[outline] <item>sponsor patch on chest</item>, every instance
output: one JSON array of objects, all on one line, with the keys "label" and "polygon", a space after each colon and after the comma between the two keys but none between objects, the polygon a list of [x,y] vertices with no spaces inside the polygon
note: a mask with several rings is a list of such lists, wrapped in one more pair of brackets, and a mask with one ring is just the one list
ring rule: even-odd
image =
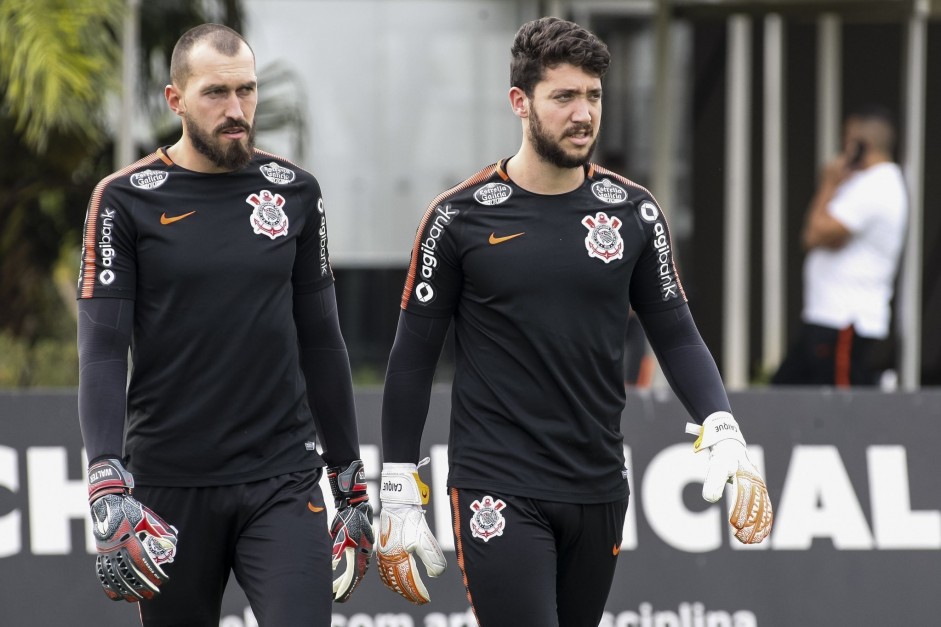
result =
[{"label": "sponsor patch on chest", "polygon": [[512,187],[503,183],[493,182],[482,186],[475,191],[473,195],[475,200],[481,204],[491,206],[500,204],[509,199],[512,194]]},{"label": "sponsor patch on chest", "polygon": [[254,233],[266,235],[273,240],[288,233],[289,220],[283,209],[286,201],[280,194],[274,194],[267,190],[263,190],[255,194],[250,194],[245,201],[252,206],[253,210],[250,216],[250,223],[253,229]]},{"label": "sponsor patch on chest", "polygon": [[591,190],[595,197],[608,204],[617,204],[627,200],[628,195],[625,189],[606,178],[591,185]]},{"label": "sponsor patch on chest", "polygon": [[624,244],[619,231],[622,223],[617,217],[610,217],[604,212],[598,212],[594,217],[589,215],[584,217],[581,222],[588,230],[585,243],[589,257],[595,257],[607,263],[623,257]]},{"label": "sponsor patch on chest", "polygon": [[283,185],[293,182],[296,177],[295,172],[274,162],[260,166],[259,169],[263,176],[269,181],[275,184]]},{"label": "sponsor patch on chest", "polygon": [[130,182],[135,188],[146,190],[152,190],[157,188],[164,184],[170,176],[167,172],[154,170],[143,170],[145,171],[136,172],[130,176]]}]

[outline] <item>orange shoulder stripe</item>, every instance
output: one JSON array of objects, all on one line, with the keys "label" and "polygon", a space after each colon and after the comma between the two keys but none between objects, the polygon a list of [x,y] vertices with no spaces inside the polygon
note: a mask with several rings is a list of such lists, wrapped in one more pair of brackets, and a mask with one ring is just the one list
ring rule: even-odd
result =
[{"label": "orange shoulder stripe", "polygon": [[425,211],[415,237],[406,281],[401,301],[401,308],[406,309],[415,284],[422,235],[427,224],[433,215],[436,208],[441,202],[453,195],[471,186],[482,182],[498,171],[498,164],[493,164],[481,170],[468,179],[438,195],[429,205]]},{"label": "orange shoulder stripe", "polygon": [[93,296],[96,268],[96,235],[102,194],[109,183],[117,178],[125,176],[142,166],[158,161],[164,161],[161,150],[151,154],[103,179],[96,185],[89,202],[86,219],[83,246],[83,253],[81,271],[81,287],[80,298],[89,298]]}]

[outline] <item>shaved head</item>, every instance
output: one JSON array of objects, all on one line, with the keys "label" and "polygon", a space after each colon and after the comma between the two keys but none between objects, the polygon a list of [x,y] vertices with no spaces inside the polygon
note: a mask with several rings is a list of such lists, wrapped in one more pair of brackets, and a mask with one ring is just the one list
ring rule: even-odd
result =
[{"label": "shaved head", "polygon": [[220,24],[209,23],[197,26],[184,33],[175,45],[171,58],[170,71],[170,76],[172,84],[180,88],[185,87],[187,81],[191,74],[190,54],[197,45],[205,43],[221,54],[232,57],[238,54],[244,44],[251,52],[251,48],[245,39],[235,30]]}]

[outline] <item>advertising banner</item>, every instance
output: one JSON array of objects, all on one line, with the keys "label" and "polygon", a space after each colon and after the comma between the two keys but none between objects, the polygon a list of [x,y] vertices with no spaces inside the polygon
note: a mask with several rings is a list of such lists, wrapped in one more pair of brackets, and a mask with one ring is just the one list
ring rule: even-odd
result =
[{"label": "advertising banner", "polygon": [[[718,627],[931,625],[941,616],[941,498],[938,444],[941,440],[941,391],[898,393],[798,389],[749,391],[731,395],[732,406],[746,438],[750,455],[764,474],[775,509],[774,531],[763,544],[746,548],[731,537],[727,517],[731,489],[721,504],[708,504],[699,495],[709,453],[694,454],[684,428],[689,416],[670,392],[631,393],[621,421],[631,494],[617,572],[601,627]],[[85,486],[85,461],[77,417],[75,391],[0,393],[0,624],[20,627],[68,625],[106,627],[139,624],[134,605],[108,601],[97,582]],[[446,492],[449,388],[435,388],[421,449],[432,461],[421,473],[433,491],[426,515],[448,558],[448,570],[438,579],[423,578],[433,599],[427,606],[414,607],[381,585],[373,567],[349,603],[333,605],[333,627],[470,627],[475,625],[455,557]],[[374,507],[378,510],[380,389],[367,387],[356,392],[363,457]],[[221,627],[253,627],[258,625],[233,577],[227,589]]]}]

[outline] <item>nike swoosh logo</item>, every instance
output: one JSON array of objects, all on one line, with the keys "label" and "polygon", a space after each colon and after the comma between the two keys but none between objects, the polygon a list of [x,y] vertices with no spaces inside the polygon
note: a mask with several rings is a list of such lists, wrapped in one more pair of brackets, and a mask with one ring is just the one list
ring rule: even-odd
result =
[{"label": "nike swoosh logo", "polygon": [[160,218],[160,223],[163,225],[168,225],[183,219],[195,213],[195,211],[191,211],[187,213],[177,216],[171,217],[167,217],[166,213],[163,213]]},{"label": "nike swoosh logo", "polygon": [[99,519],[96,513],[95,519],[96,518],[95,522],[97,530],[103,538],[107,532],[109,527],[108,522],[111,516],[110,505],[108,501],[105,501],[105,505],[106,511],[104,519]]},{"label": "nike swoosh logo", "polygon": [[380,532],[380,536],[379,541],[381,547],[385,547],[388,543],[388,541],[392,531],[392,523],[391,519],[387,519],[387,524],[386,529]]},{"label": "nike swoosh logo", "polygon": [[308,505],[308,509],[314,513],[318,513],[324,511],[325,508],[316,506],[309,502]]},{"label": "nike swoosh logo", "polygon": [[618,544],[614,544],[612,551],[612,555],[616,556],[618,555],[620,551],[620,547]]},{"label": "nike swoosh logo", "polygon": [[494,245],[513,239],[525,234],[523,232],[518,233],[506,236],[498,237],[492,232],[489,237],[489,244]]}]

